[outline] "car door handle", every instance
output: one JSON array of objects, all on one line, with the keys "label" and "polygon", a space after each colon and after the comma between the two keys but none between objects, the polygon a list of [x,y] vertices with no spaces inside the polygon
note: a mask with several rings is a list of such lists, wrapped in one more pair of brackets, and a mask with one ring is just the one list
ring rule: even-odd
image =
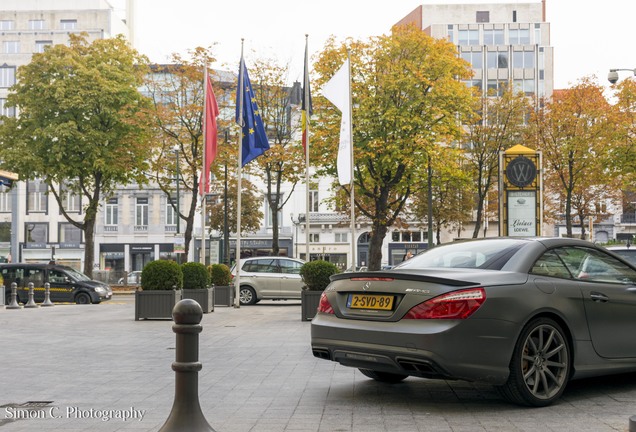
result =
[{"label": "car door handle", "polygon": [[596,302],[603,302],[601,303],[607,302],[609,301],[609,297],[601,293],[595,292],[591,292],[590,295],[591,299]]}]

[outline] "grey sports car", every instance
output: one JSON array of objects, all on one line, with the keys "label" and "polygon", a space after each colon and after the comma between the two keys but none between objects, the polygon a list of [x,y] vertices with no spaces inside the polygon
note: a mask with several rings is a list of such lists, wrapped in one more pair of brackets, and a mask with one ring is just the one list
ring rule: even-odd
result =
[{"label": "grey sports car", "polygon": [[636,371],[636,269],[619,256],[586,241],[560,238],[494,238],[440,245],[409,260],[389,271],[344,273],[332,276],[332,281],[322,295],[317,313],[311,324],[311,343],[314,356],[359,369],[365,375],[378,381],[398,382],[409,376],[486,382],[495,385],[504,397],[517,404],[532,406],[546,406],[560,397],[570,379],[606,374]]}]

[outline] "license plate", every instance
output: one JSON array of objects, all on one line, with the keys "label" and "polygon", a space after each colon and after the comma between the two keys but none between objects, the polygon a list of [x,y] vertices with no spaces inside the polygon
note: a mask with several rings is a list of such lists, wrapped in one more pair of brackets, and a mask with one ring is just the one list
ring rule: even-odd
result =
[{"label": "license plate", "polygon": [[394,296],[369,294],[350,294],[348,297],[347,306],[348,308],[355,309],[382,310],[391,310],[393,306]]}]

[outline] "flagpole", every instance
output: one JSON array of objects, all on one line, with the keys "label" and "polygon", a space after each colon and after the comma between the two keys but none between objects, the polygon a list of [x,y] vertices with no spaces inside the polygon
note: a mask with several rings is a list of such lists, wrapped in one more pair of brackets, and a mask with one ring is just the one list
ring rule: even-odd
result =
[{"label": "flagpole", "polygon": [[306,45],[305,50],[303,86],[305,113],[305,143],[306,141],[305,151],[306,173],[305,172],[306,188],[306,212],[305,216],[306,250],[305,259],[308,263],[310,259],[310,190],[309,161],[309,147],[310,143],[309,136],[309,112],[310,108],[309,93],[308,59],[308,34],[306,34]]},{"label": "flagpole", "polygon": [[241,261],[240,256],[241,244],[241,205],[242,171],[242,151],[243,129],[243,124],[244,120],[243,115],[244,89],[243,81],[244,75],[244,63],[243,52],[244,40],[242,37],[241,42],[241,54],[239,70],[238,85],[238,113],[240,113],[240,124],[238,136],[238,165],[237,188],[237,219],[236,242],[236,250],[235,254],[236,262],[236,278],[235,291],[234,308],[240,308],[240,279]]},{"label": "flagpole", "polygon": [[352,113],[353,107],[352,102],[351,79],[351,63],[349,50],[347,50],[347,56],[349,69],[348,74],[348,84],[349,106],[349,126],[350,148],[350,208],[351,230],[352,239],[351,240],[352,266],[352,270],[355,271],[357,259],[356,254],[356,241],[357,243],[355,225],[355,210],[354,203],[355,205],[354,190],[354,171],[353,146],[352,121]]},{"label": "flagpole", "polygon": [[210,163],[206,159],[206,150],[208,143],[206,141],[208,124],[207,123],[208,112],[207,101],[207,88],[208,70],[207,65],[204,67],[203,90],[204,88],[203,100],[203,126],[202,130],[203,134],[202,159],[202,170],[200,190],[201,190],[201,238],[200,263],[205,265],[205,221],[206,185],[209,179],[205,178],[207,172],[206,167],[206,163]]}]

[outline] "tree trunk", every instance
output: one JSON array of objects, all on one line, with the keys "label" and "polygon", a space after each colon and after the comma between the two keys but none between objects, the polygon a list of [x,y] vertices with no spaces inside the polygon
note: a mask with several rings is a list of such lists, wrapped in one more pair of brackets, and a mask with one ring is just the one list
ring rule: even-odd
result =
[{"label": "tree trunk", "polygon": [[83,273],[87,276],[92,279],[93,275],[93,270],[95,251],[94,231],[96,220],[95,215],[89,216],[89,213],[87,213],[84,222],[84,235],[85,239],[84,262],[84,266]]},{"label": "tree trunk", "polygon": [[373,224],[372,231],[370,238],[369,249],[369,257],[368,270],[372,271],[381,269],[382,251],[382,245],[385,238],[388,230],[385,224],[380,224],[376,222]]},{"label": "tree trunk", "polygon": [[274,214],[272,224],[272,255],[277,256],[278,256],[280,251],[279,240],[279,222],[277,216],[277,212],[274,212]]}]

